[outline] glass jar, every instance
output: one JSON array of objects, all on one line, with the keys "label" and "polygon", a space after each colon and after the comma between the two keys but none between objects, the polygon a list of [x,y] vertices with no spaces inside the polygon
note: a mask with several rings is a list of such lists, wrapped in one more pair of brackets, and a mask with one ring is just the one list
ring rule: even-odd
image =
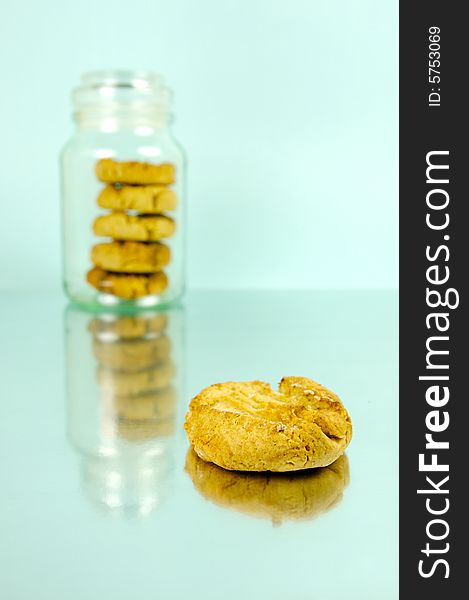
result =
[{"label": "glass jar", "polygon": [[144,71],[104,71],[85,74],[72,95],[76,131],[62,151],[61,160],[62,181],[63,273],[65,291],[71,300],[81,305],[145,307],[172,303],[181,297],[184,289],[184,181],[185,161],[183,151],[171,133],[171,93],[159,75]]}]

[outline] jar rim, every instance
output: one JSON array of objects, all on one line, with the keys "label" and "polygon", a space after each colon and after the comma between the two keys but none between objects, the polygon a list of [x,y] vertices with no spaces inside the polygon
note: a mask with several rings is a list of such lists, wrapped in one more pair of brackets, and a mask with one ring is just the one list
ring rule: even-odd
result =
[{"label": "jar rim", "polygon": [[82,74],[81,79],[81,86],[76,89],[87,88],[116,87],[126,87],[140,89],[155,87],[160,86],[164,84],[162,76],[154,71],[142,69],[127,70],[121,69],[107,69],[103,70],[91,71]]},{"label": "jar rim", "polygon": [[109,69],[86,72],[81,77],[80,83],[72,92],[72,101],[75,120],[82,123],[95,122],[111,117],[120,120],[149,120],[161,123],[168,122],[171,118],[172,91],[167,87],[162,76],[158,72],[141,69],[128,70],[120,69]]}]

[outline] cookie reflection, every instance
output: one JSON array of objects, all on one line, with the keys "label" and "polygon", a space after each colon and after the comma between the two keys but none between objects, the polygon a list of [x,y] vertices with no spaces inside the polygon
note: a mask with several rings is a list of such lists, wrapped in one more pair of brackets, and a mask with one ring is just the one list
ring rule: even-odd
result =
[{"label": "cookie reflection", "polygon": [[200,459],[190,448],[186,457],[185,468],[197,490],[207,499],[218,505],[256,517],[267,518],[277,525],[286,520],[305,520],[310,519],[328,510],[341,501],[343,492],[349,481],[349,466],[347,457],[343,455],[329,466],[304,472],[284,474],[275,473],[253,473],[229,471]]},{"label": "cookie reflection", "polygon": [[144,515],[153,511],[163,499],[172,467],[180,385],[180,376],[182,349],[182,315],[180,310],[163,313],[144,313],[121,315],[103,313],[92,315],[74,307],[69,307],[66,312],[68,427],[70,440],[82,457],[82,484],[87,497],[104,510],[133,515]]}]

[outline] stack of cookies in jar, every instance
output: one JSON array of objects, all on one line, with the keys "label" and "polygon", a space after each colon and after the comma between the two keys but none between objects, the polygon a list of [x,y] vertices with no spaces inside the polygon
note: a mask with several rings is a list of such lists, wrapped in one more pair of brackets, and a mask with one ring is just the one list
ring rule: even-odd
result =
[{"label": "stack of cookies in jar", "polygon": [[132,300],[151,295],[158,295],[164,292],[168,286],[168,277],[165,271],[171,260],[171,250],[164,241],[174,234],[176,226],[174,218],[164,213],[174,211],[177,205],[177,196],[170,187],[175,181],[175,166],[169,163],[157,164],[142,162],[121,162],[110,159],[103,159],[96,162],[96,177],[105,184],[97,199],[97,205],[109,211],[97,217],[93,224],[93,231],[96,236],[111,238],[111,240],[94,245],[91,250],[91,260],[94,266],[87,274],[87,281],[100,292],[110,294],[124,300]]}]

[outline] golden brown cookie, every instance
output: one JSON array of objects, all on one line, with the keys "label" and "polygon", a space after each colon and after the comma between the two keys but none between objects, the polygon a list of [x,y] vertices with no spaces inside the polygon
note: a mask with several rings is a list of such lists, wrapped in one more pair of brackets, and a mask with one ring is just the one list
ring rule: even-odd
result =
[{"label": "golden brown cookie", "polygon": [[185,470],[189,475],[196,489],[207,499],[218,505],[256,517],[267,518],[278,524],[285,520],[295,520],[310,519],[332,508],[342,499],[343,492],[349,481],[349,466],[347,457],[343,455],[330,465],[326,467],[295,473],[252,473],[229,471],[199,458],[193,450],[189,449],[186,458]]},{"label": "golden brown cookie", "polygon": [[89,322],[88,329],[91,333],[103,341],[115,341],[120,338],[124,339],[128,339],[144,337],[154,337],[158,335],[167,328],[168,318],[166,314],[162,313],[148,313],[140,315],[126,315],[122,316],[111,314],[107,314],[94,318]]},{"label": "golden brown cookie", "polygon": [[105,270],[122,273],[154,273],[159,271],[170,262],[170,251],[169,247],[158,242],[147,243],[128,241],[126,242],[114,241],[113,242],[96,244],[91,251],[91,259],[94,265]]},{"label": "golden brown cookie", "polygon": [[164,389],[130,396],[114,396],[110,395],[104,391],[103,398],[108,407],[118,418],[123,419],[136,421],[159,420],[164,420],[174,416],[177,402],[177,396],[174,387],[170,386]]},{"label": "golden brown cookie", "polygon": [[174,220],[164,215],[141,215],[137,216],[129,215],[123,212],[116,211],[109,214],[103,215],[96,218],[93,224],[93,232],[98,236],[111,237],[117,240],[127,240],[148,242],[160,240],[172,236],[175,230],[175,224]]},{"label": "golden brown cookie", "polygon": [[95,338],[93,341],[93,349],[95,357],[102,366],[112,369],[121,370],[127,372],[132,372],[147,369],[162,361],[167,360],[170,354],[170,339],[164,334],[152,339],[145,339],[125,340],[114,342],[103,342]]},{"label": "golden brown cookie", "polygon": [[342,454],[350,441],[352,433],[352,424],[349,416],[338,396],[318,383],[303,377],[284,377],[279,384],[279,392],[275,392],[268,384],[260,381],[242,382],[231,382],[213,385],[203,390],[191,401],[184,425],[190,442],[199,457],[230,470],[253,471],[292,471],[329,465]]},{"label": "golden brown cookie", "polygon": [[161,184],[166,185],[174,183],[175,179],[175,166],[169,163],[155,164],[144,162],[130,161],[132,162],[119,161],[109,158],[99,160],[96,165],[96,175],[99,180],[108,183],[117,183],[141,185],[144,184]]},{"label": "golden brown cookie", "polygon": [[170,360],[166,360],[148,369],[135,372],[128,372],[110,369],[100,366],[97,372],[97,378],[101,389],[108,394],[115,396],[121,396],[132,397],[145,393],[163,389],[169,386],[175,374],[175,370],[174,363]]},{"label": "golden brown cookie", "polygon": [[142,213],[155,214],[175,210],[177,206],[177,197],[174,191],[165,187],[156,185],[138,186],[126,186],[116,187],[112,185],[107,185],[100,193],[97,199],[98,205],[103,208],[120,211],[129,210],[133,210]]},{"label": "golden brown cookie", "polygon": [[161,271],[153,274],[131,274],[115,273],[109,272],[98,267],[95,267],[87,273],[87,279],[88,283],[101,292],[113,295],[125,300],[130,300],[152,295],[157,295],[162,293],[168,286],[168,279],[165,273]]}]

